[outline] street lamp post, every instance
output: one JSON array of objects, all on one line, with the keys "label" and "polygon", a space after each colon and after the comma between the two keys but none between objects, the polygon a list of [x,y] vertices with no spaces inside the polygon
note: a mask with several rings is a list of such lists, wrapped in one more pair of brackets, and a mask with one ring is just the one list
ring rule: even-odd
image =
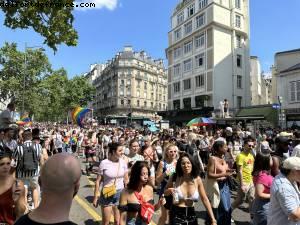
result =
[{"label": "street lamp post", "polygon": [[37,48],[41,51],[45,51],[45,49],[40,46],[36,46],[28,47],[26,42],[25,41],[25,46],[24,61],[24,65],[23,82],[23,91],[22,96],[23,94],[22,99],[22,106],[21,117],[24,113],[25,105],[25,93],[26,79],[27,63],[27,49],[32,49]]}]

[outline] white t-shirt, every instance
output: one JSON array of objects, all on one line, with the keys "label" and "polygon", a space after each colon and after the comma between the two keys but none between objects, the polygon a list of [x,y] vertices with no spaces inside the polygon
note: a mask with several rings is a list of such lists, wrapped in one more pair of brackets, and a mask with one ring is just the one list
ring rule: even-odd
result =
[{"label": "white t-shirt", "polygon": [[63,143],[62,138],[63,137],[59,134],[55,134],[54,137],[54,141],[53,139],[54,143],[54,147],[57,149],[58,148],[62,148]]},{"label": "white t-shirt", "polygon": [[295,146],[293,150],[292,156],[300,157],[300,144],[299,144]]}]

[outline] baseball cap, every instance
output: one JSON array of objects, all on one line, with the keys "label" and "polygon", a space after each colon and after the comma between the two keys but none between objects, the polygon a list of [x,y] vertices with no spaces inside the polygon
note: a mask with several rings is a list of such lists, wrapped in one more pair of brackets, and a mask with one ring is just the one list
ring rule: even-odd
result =
[{"label": "baseball cap", "polygon": [[291,157],[287,158],[283,163],[283,166],[281,166],[285,169],[296,170],[300,170],[300,157]]},{"label": "baseball cap", "polygon": [[234,130],[230,127],[226,127],[226,129],[225,130],[232,133],[233,131]]}]

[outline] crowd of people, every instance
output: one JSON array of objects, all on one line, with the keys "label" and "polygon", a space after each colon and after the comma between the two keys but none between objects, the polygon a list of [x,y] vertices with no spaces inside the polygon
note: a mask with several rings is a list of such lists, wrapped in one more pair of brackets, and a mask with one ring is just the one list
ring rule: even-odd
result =
[{"label": "crowd of people", "polygon": [[[82,174],[86,175],[97,174],[94,191],[93,206],[97,208],[100,204],[103,225],[108,225],[112,215],[116,224],[142,225],[151,223],[154,212],[159,210],[158,225],[198,224],[195,206],[200,199],[206,210],[205,224],[229,225],[235,221],[231,213],[245,201],[249,204],[249,213],[252,225],[300,225],[300,133],[268,129],[252,133],[239,127],[232,127],[208,129],[202,127],[191,129],[186,128],[169,129],[154,134],[146,130],[139,130],[102,125],[85,129],[70,125],[32,124],[30,128],[13,128],[9,126],[0,129],[0,224],[75,224],[70,222],[69,215],[72,200],[80,188],[80,178]],[[81,163],[86,164],[82,170]],[[236,193],[235,199],[231,194]]]}]

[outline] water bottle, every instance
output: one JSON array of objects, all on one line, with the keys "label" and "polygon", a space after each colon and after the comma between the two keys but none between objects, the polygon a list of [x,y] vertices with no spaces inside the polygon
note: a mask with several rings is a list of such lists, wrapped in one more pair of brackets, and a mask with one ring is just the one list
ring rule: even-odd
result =
[{"label": "water bottle", "polygon": [[173,182],[174,191],[173,196],[173,202],[174,204],[178,204],[179,202],[179,197],[175,184],[175,182]]}]

